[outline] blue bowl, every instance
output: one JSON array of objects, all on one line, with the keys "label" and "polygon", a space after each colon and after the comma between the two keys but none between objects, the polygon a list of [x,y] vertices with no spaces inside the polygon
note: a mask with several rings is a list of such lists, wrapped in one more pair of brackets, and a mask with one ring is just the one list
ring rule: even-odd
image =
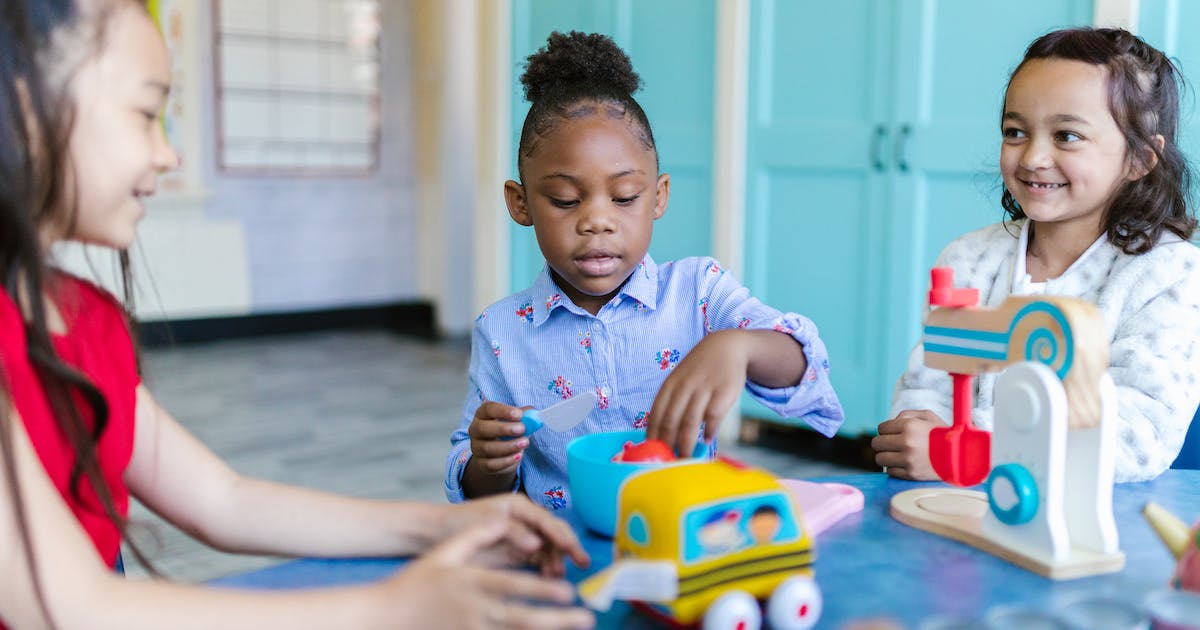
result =
[{"label": "blue bowl", "polygon": [[617,514],[617,504],[620,488],[625,479],[636,472],[668,465],[662,462],[614,462],[610,459],[619,452],[626,442],[641,442],[645,440],[645,430],[632,430],[584,435],[571,441],[567,448],[567,465],[568,481],[575,511],[587,527],[607,537],[614,536]]}]

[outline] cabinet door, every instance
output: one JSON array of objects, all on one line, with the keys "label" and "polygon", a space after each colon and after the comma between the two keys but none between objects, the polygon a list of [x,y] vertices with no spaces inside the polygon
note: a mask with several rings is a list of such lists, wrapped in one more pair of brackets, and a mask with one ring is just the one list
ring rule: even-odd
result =
[{"label": "cabinet door", "polygon": [[888,412],[893,386],[918,335],[929,268],[940,250],[956,236],[1000,219],[999,118],[1007,76],[1034,37],[1061,25],[1091,23],[1092,2],[1080,0],[1018,0],[966,2],[952,0],[850,1],[827,3],[760,0],[752,5],[750,125],[748,142],[747,279],[750,289],[772,305],[813,317],[830,352],[834,383],[847,413],[843,434],[871,433]]},{"label": "cabinet door", "polygon": [[[644,84],[635,96],[648,115],[659,153],[661,171],[671,174],[671,198],[666,215],[656,223],[650,253],[658,261],[711,253],[711,193],[716,0],[639,0],[636,4],[631,0],[516,0],[513,4],[513,111],[512,176],[516,178],[516,150],[527,107],[519,81],[527,56],[544,46],[552,30],[608,33],[629,55]],[[519,290],[529,285],[545,263],[531,229],[512,224],[511,290]]]},{"label": "cabinet door", "polygon": [[[890,147],[888,58],[892,49],[892,0],[841,0],[837,2],[804,2],[760,0],[751,4],[751,19],[747,153],[745,282],[753,294],[776,308],[806,315],[816,323],[831,356],[833,381],[849,418],[860,420],[853,432],[878,416],[884,397],[880,384],[883,309],[884,219],[888,205],[886,182]],[[774,415],[747,398],[743,412],[768,418]]]},{"label": "cabinet door", "polygon": [[[1193,169],[1200,167],[1197,158],[1200,154],[1200,122],[1196,110],[1197,82],[1200,78],[1200,40],[1192,35],[1200,25],[1200,3],[1165,0],[1141,0],[1139,11],[1139,34],[1148,43],[1160,49],[1172,59],[1187,82],[1181,97],[1181,106],[1178,143],[1185,156],[1187,156]],[[1195,177],[1197,171],[1193,170],[1192,200],[1200,200],[1200,178]],[[1200,233],[1193,240],[1200,245]]]},{"label": "cabinet door", "polygon": [[942,249],[954,238],[1004,218],[1000,202],[1002,183],[999,170],[1000,122],[1007,79],[1034,38],[1065,25],[1090,25],[1093,9],[1091,0],[1006,0],[1002,2],[961,2],[953,0],[898,3],[897,50],[894,57],[896,138],[890,210],[885,214],[888,222],[888,313],[884,321],[888,336],[878,360],[886,366],[882,387],[887,403],[878,411],[887,413],[893,383],[904,369],[908,355],[919,336],[929,269]]}]

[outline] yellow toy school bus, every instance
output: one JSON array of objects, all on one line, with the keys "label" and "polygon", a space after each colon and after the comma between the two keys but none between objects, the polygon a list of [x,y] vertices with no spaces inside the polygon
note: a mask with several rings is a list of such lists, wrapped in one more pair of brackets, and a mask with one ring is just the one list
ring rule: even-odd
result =
[{"label": "yellow toy school bus", "polygon": [[631,600],[639,608],[680,626],[702,622],[705,630],[761,627],[762,613],[757,600],[766,600],[767,619],[775,630],[813,628],[821,614],[821,594],[811,576],[815,550],[799,518],[799,509],[790,492],[764,471],[720,461],[671,465],[630,476],[620,490],[613,565],[579,585],[584,602],[605,610],[613,599]]}]

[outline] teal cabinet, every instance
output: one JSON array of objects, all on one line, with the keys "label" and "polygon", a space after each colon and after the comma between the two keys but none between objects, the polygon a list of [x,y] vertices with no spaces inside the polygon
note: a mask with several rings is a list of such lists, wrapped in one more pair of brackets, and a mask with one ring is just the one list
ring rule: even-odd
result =
[{"label": "teal cabinet", "polygon": [[[1200,154],[1200,120],[1197,116],[1196,108],[1197,80],[1200,80],[1200,40],[1192,34],[1200,24],[1200,3],[1171,0],[1141,0],[1139,7],[1139,34],[1148,43],[1160,49],[1173,60],[1186,81],[1184,92],[1181,96],[1181,113],[1179,127],[1179,144],[1194,170],[1200,165],[1197,159]],[[1200,182],[1193,179],[1192,202],[1197,203]],[[1192,240],[1200,245],[1200,234]]]},{"label": "teal cabinet", "polygon": [[[946,0],[842,0],[838,2],[755,1],[751,4],[745,278],[750,290],[771,305],[807,315],[817,323],[830,352],[834,384],[848,413],[843,434],[871,432],[887,415],[893,387],[918,336],[929,267],[945,244],[966,231],[1000,220],[999,119],[1005,82],[1033,38],[1057,27],[1091,23],[1092,2],[1079,0],[1016,0],[977,2]],[[744,412],[769,418],[771,414],[747,399]]]},{"label": "teal cabinet", "polygon": [[[643,89],[635,95],[650,120],[659,152],[661,171],[671,174],[671,198],[666,215],[656,223],[650,254],[658,261],[711,253],[712,218],[713,105],[716,38],[716,0],[602,0],[514,0],[513,5],[513,130],[511,176],[516,179],[515,153],[527,108],[519,80],[527,57],[543,46],[553,30],[608,33],[630,56],[643,81]],[[531,229],[511,224],[511,291],[527,287],[545,264]]]}]

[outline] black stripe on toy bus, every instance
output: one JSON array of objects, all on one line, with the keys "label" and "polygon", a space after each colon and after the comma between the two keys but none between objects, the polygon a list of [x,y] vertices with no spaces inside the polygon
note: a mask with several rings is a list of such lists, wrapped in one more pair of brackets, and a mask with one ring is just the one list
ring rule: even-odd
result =
[{"label": "black stripe on toy bus", "polygon": [[811,567],[813,560],[811,552],[799,552],[739,562],[697,575],[679,579],[678,598],[693,595],[714,587],[750,578],[786,571],[794,571]]}]

